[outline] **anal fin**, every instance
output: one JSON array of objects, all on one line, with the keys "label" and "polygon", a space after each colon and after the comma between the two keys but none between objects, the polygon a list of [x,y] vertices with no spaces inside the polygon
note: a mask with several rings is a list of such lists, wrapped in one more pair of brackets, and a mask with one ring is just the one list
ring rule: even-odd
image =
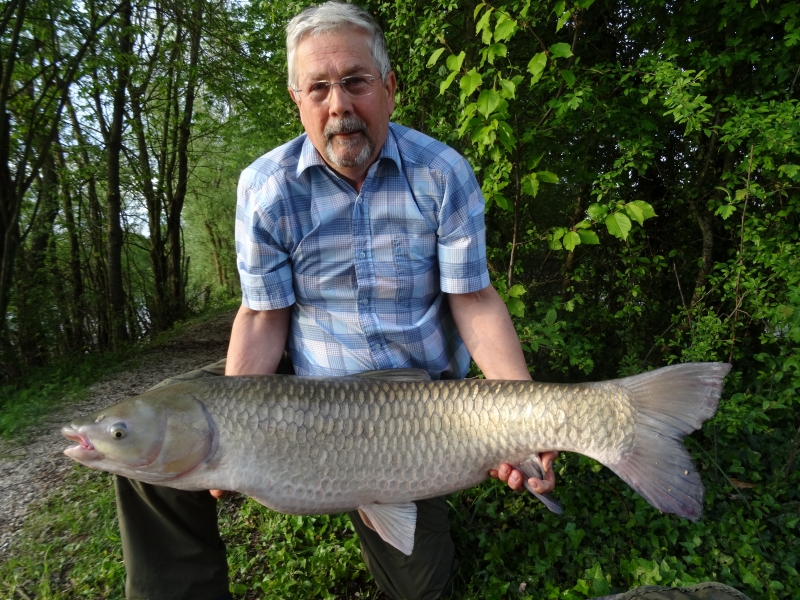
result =
[{"label": "anal fin", "polygon": [[414,545],[414,534],[416,525],[417,507],[413,502],[401,504],[368,504],[360,506],[358,510],[366,515],[374,529],[383,540],[408,556],[412,553]]},{"label": "anal fin", "polygon": [[524,487],[535,496],[552,512],[558,514],[562,514],[563,510],[560,504],[548,494],[540,494],[534,491],[527,480],[532,477],[539,479],[544,479],[544,470],[539,454],[535,454],[516,467],[525,474]]}]

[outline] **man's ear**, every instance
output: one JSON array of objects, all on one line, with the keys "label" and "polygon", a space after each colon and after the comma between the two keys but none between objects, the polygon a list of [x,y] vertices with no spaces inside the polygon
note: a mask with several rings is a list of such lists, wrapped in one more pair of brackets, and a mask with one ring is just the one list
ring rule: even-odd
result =
[{"label": "man's ear", "polygon": [[287,87],[287,89],[294,103],[297,105],[298,109],[300,108],[300,102],[298,97],[296,93],[291,87]]},{"label": "man's ear", "polygon": [[386,90],[389,112],[389,116],[393,113],[395,106],[395,96],[397,85],[397,80],[394,71],[390,71],[386,76],[386,80],[383,85],[385,92]]}]

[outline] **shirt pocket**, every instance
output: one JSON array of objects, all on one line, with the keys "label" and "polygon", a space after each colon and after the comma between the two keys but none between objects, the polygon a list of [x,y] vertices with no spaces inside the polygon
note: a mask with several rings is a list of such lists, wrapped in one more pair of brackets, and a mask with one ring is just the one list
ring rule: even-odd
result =
[{"label": "shirt pocket", "polygon": [[394,259],[398,282],[397,299],[401,301],[413,299],[422,299],[439,292],[438,264],[436,250],[436,235],[432,233],[424,235],[401,235],[394,238]]}]

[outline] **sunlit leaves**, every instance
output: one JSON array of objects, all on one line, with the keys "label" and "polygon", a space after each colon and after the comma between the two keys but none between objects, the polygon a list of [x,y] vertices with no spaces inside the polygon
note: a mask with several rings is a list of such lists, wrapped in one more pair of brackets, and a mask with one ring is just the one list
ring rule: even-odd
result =
[{"label": "sunlit leaves", "polygon": [[429,68],[434,66],[443,52],[446,50],[442,47],[433,52],[433,53],[429,59],[426,66]]},{"label": "sunlit leaves", "polygon": [[497,108],[500,103],[501,99],[500,95],[495,90],[489,89],[484,89],[480,94],[477,101],[477,107],[479,112],[486,118]]},{"label": "sunlit leaves", "polygon": [[543,51],[535,55],[529,62],[527,66],[528,72],[532,75],[531,84],[538,82],[541,77],[547,61],[546,55]]},{"label": "sunlit leaves", "polygon": [[466,52],[462,51],[457,55],[450,55],[446,60],[446,64],[448,69],[452,71],[456,71],[460,70],[466,56]]},{"label": "sunlit leaves", "polygon": [[607,227],[610,234],[621,239],[626,239],[631,228],[631,221],[627,216],[620,212],[615,212],[607,217],[604,222]]},{"label": "sunlit leaves", "polygon": [[551,45],[549,49],[551,54],[555,57],[562,58],[570,58],[573,54],[569,44],[561,42]]},{"label": "sunlit leaves", "polygon": [[520,297],[526,293],[525,288],[520,284],[514,284],[508,291],[508,297],[506,300],[506,305],[511,315],[522,318],[525,313],[525,306]]},{"label": "sunlit leaves", "polygon": [[460,80],[460,87],[465,97],[470,95],[482,84],[482,76],[474,67]]},{"label": "sunlit leaves", "polygon": [[517,29],[517,22],[504,14],[502,14],[498,17],[498,21],[494,33],[494,42],[500,42],[510,39]]}]

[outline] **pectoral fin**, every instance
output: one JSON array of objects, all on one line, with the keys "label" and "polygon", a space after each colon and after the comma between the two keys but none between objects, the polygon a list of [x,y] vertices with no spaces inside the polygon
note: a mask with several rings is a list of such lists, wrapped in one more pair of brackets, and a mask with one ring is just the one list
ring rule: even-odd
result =
[{"label": "pectoral fin", "polygon": [[539,479],[544,479],[544,470],[539,455],[535,454],[517,467],[524,473],[526,477],[524,481],[524,485],[527,490],[534,495],[552,512],[559,514],[564,513],[561,505],[548,494],[542,494],[536,493],[530,485],[528,479],[532,477]]},{"label": "pectoral fin", "polygon": [[373,504],[361,505],[358,510],[367,516],[373,528],[383,540],[407,555],[411,555],[414,545],[414,535],[416,523],[417,509],[415,503],[395,504]]}]

